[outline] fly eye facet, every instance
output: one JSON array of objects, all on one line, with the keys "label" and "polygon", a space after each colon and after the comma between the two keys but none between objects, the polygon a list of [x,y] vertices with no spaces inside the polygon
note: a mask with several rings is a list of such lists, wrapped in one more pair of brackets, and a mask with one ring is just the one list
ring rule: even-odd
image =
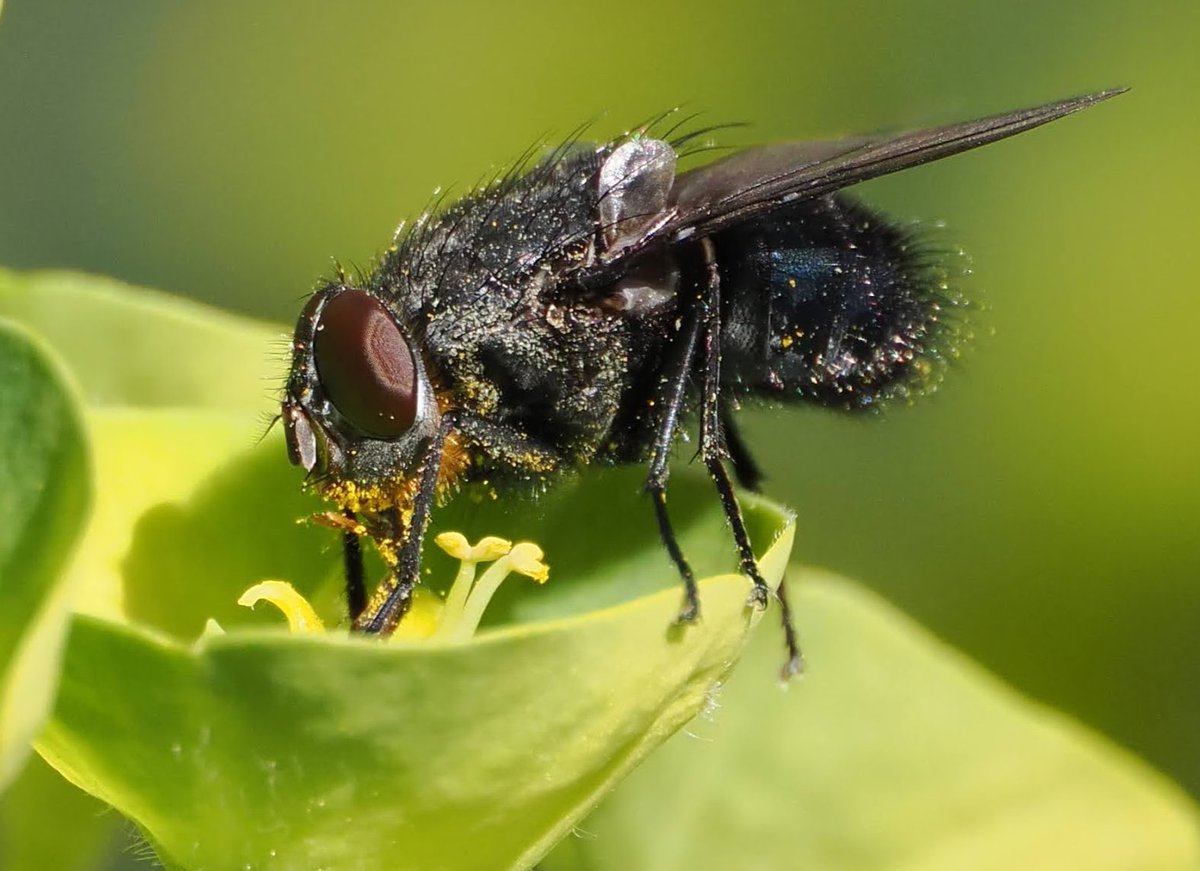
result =
[{"label": "fly eye facet", "polygon": [[314,340],[313,352],[318,376],[323,390],[340,415],[366,435],[384,439],[398,438],[407,432],[415,421],[417,406],[417,375],[413,356],[405,337],[381,303],[363,291],[347,290],[330,299],[322,309]]}]

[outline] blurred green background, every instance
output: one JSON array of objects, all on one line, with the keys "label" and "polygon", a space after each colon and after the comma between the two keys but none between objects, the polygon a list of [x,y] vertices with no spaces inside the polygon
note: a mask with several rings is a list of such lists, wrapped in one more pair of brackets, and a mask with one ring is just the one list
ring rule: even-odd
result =
[{"label": "blurred green background", "polygon": [[303,295],[334,258],[367,264],[400,218],[417,214],[440,184],[460,192],[542,137],[563,135],[590,118],[603,136],[681,101],[710,121],[752,120],[723,139],[731,143],[815,137],[958,120],[1117,85],[1133,86],[1128,96],[1017,139],[865,186],[859,192],[897,217],[936,220],[973,257],[968,292],[987,303],[980,341],[935,398],[878,420],[846,420],[818,413],[753,411],[746,426],[770,475],[767,491],[800,512],[797,558],[863,580],[1028,694],[1068,711],[1142,755],[1200,797],[1200,432],[1193,329],[1200,321],[1200,250],[1194,220],[1200,174],[1200,3],[771,2],[447,3],[109,0],[9,0],[0,31],[0,261],[11,267],[69,267],[107,274],[284,322],[294,318]]}]

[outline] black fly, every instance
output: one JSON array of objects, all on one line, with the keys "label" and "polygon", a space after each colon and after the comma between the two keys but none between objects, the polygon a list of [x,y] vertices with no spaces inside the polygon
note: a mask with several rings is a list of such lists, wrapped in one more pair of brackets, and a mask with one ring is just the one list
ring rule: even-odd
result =
[{"label": "black fly", "polygon": [[[291,371],[282,408],[290,457],[342,512],[349,609],[355,630],[390,634],[409,607],[431,509],[445,489],[472,479],[528,480],[593,463],[648,463],[647,489],[664,544],[683,578],[682,622],[699,616],[695,578],[672,532],[667,506],[668,462],[682,417],[698,416],[699,453],[716,487],[756,607],[768,602],[726,463],[741,486],[756,490],[761,476],[734,424],[733,409],[745,397],[808,403],[850,411],[864,410],[928,384],[953,321],[939,264],[907,232],[839,191],[849,185],[974,148],[1041,125],[1121,93],[1107,91],[1023,111],[913,133],[755,148],[677,175],[677,141],[664,141],[642,131],[603,146],[569,143],[527,170],[507,175],[400,234],[361,287],[340,276],[314,293],[297,322]],[[365,532],[391,567],[388,579],[368,603],[358,537]],[[800,664],[783,597],[790,672]]]}]

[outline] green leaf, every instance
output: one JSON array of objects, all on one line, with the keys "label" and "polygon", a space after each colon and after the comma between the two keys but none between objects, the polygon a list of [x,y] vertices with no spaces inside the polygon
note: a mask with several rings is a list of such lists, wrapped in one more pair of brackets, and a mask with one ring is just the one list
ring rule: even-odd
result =
[{"label": "green leaf", "polygon": [[129,405],[144,407],[197,406],[255,411],[274,411],[273,399],[283,380],[288,339],[284,330],[153,291],[135,288],[109,279],[63,272],[21,274],[0,270],[0,315],[21,322],[44,337],[61,354],[79,382],[87,403],[98,406]]},{"label": "green leaf", "polygon": [[[0,307],[61,340],[96,406],[87,418],[96,453],[97,510],[69,574],[85,613],[72,628],[58,706],[38,749],[69,778],[138,821],[172,868],[527,867],[652,748],[698,709],[715,709],[714,722],[697,721],[650,761],[545,862],[548,869],[789,868],[1199,868],[1195,811],[1171,786],[1082,729],[1023,701],[861,590],[828,578],[807,578],[797,600],[811,673],[782,694],[775,679],[782,658],[777,631],[760,632],[747,664],[721,693],[715,691],[747,628],[745,580],[727,575],[707,582],[705,622],[682,632],[666,629],[680,602],[673,569],[658,543],[636,469],[568,480],[533,504],[470,489],[434,515],[435,529],[532,539],[545,547],[552,579],[544,589],[510,580],[489,608],[484,635],[463,646],[372,644],[339,636],[292,636],[262,628],[283,623],[268,607],[254,613],[233,604],[245,587],[269,576],[291,580],[336,624],[340,611],[336,532],[294,522],[318,508],[286,461],[278,431],[259,442],[255,418],[276,382],[260,345],[277,331],[185,304],[75,276],[0,278]],[[670,504],[686,551],[703,575],[733,570],[727,531],[706,480],[677,475]],[[754,541],[772,542],[787,518],[768,504],[747,500]],[[430,585],[444,588],[455,566],[429,551]],[[766,564],[777,577],[786,558],[787,536],[775,542]],[[207,617],[217,617],[229,633],[195,641]],[[117,336],[124,353],[114,367],[101,333]]]},{"label": "green leaf", "polygon": [[61,370],[38,340],[13,324],[0,321],[0,382],[3,386],[3,400],[0,404],[0,790],[11,781],[28,755],[29,744],[46,715],[54,693],[59,657],[68,611],[69,589],[60,576],[88,508],[90,476],[86,445],[75,403]]},{"label": "green leaf", "polygon": [[[189,868],[525,868],[550,848],[633,766],[702,707],[737,655],[758,614],[746,607],[747,579],[726,573],[703,582],[704,621],[695,627],[671,627],[681,599],[673,569],[663,556],[635,471],[579,479],[570,498],[528,525],[547,552],[552,581],[508,600],[508,613],[588,613],[486,631],[467,644],[381,643],[338,635],[309,636],[245,627],[187,645],[138,626],[80,617],[71,633],[57,708],[38,749],[63,775],[138,821],[168,863]],[[245,558],[243,545],[204,535],[210,556],[190,577],[163,578],[162,590],[182,608],[190,605],[175,587],[193,582],[220,586]],[[752,500],[747,507],[755,529],[771,531],[774,543],[762,559],[765,576],[778,580],[792,540],[788,516],[768,504]],[[630,588],[628,574],[641,565],[654,567],[656,593],[599,611],[583,603],[590,589],[599,602]],[[455,521],[470,519],[469,537],[492,531],[513,508],[489,500],[475,503],[468,496]],[[683,511],[685,541],[707,536],[722,522],[714,499],[701,512]],[[262,446],[234,476],[215,476],[195,503],[222,499],[222,485],[238,490]],[[320,562],[318,543],[330,541],[328,530],[308,529],[307,559]],[[564,589],[554,604],[528,605],[558,586]],[[682,480],[678,492],[688,495],[708,482]],[[591,557],[597,537],[607,544],[608,559]],[[267,526],[244,509],[237,522]],[[587,575],[573,577],[571,566],[587,563]],[[716,548],[696,548],[702,564]],[[608,530],[596,519],[612,514]]]},{"label": "green leaf", "polygon": [[1024,699],[862,588],[826,575],[805,574],[794,592],[810,671],[784,693],[771,678],[775,641],[760,632],[733,679],[718,697],[709,722],[698,721],[668,743],[542,864],[549,871],[628,869],[643,871],[810,868],[825,871],[930,871],[1014,869],[1179,871],[1200,868],[1200,830],[1196,809],[1166,780],[1118,749],[1063,717]]},{"label": "green leaf", "polygon": [[[20,775],[0,799],[0,868],[11,871],[97,871],[97,857],[108,852],[115,846],[120,828],[128,825],[100,801],[73,786],[36,755],[28,761]],[[70,837],[63,837],[64,831],[69,831]]]},{"label": "green leaf", "polygon": [[200,409],[100,409],[87,415],[93,441],[97,485],[96,508],[69,574],[78,588],[76,610],[116,620],[135,619],[183,638],[195,638],[208,617],[250,623],[257,618],[235,604],[238,593],[263,577],[286,577],[307,593],[336,571],[336,554],[320,552],[333,540],[326,532],[301,526],[296,522],[321,506],[301,491],[302,478],[289,465],[278,432],[251,449],[260,428],[252,414]]},{"label": "green leaf", "polygon": [[[554,579],[543,589],[510,581],[492,603],[481,635],[466,645],[377,644],[343,635],[290,637],[271,608],[253,612],[234,604],[243,590],[266,577],[285,578],[323,605],[327,622],[341,615],[337,533],[296,522],[322,506],[301,491],[301,475],[288,464],[278,430],[261,440],[262,350],[270,330],[184,304],[85,278],[57,275],[0,281],[0,306],[64,343],[94,406],[87,417],[96,452],[97,507],[69,576],[81,591],[56,712],[40,740],[39,751],[67,778],[136,820],[171,867],[420,867],[524,867],[550,848],[627,770],[703,705],[713,684],[729,668],[757,615],[743,607],[747,594],[707,481],[681,476],[673,490],[673,511],[688,554],[704,575],[705,622],[685,630],[670,627],[681,600],[676,573],[660,547],[637,469],[568,480],[547,498],[529,503],[470,488],[435,515],[435,528],[536,540],[546,548]],[[746,515],[756,542],[773,545],[763,567],[777,579],[791,543],[788,516],[766,503],[750,502]],[[447,557],[427,553],[431,585],[444,586],[454,572]],[[230,632],[194,640],[212,616]],[[456,848],[466,830],[476,846],[468,854]]]}]

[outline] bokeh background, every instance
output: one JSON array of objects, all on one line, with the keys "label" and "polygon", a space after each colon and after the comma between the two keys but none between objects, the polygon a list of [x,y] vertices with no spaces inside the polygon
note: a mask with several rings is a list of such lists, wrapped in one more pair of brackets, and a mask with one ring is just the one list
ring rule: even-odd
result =
[{"label": "bokeh background", "polygon": [[92,0],[9,0],[0,27],[0,263],[16,268],[67,267],[107,274],[282,322],[294,319],[302,296],[332,260],[367,264],[400,218],[418,213],[439,185],[462,191],[541,138],[565,134],[586,120],[605,136],[680,102],[703,113],[702,121],[750,120],[754,126],[722,136],[733,144],[920,126],[992,113],[1115,85],[1134,88],[1118,100],[1014,140],[862,187],[862,196],[900,217],[937,221],[973,258],[968,293],[986,302],[977,344],[934,399],[866,422],[803,412],[751,411],[746,428],[770,476],[768,491],[800,512],[797,559],[833,568],[873,587],[1020,689],[1087,722],[1141,755],[1200,797],[1200,393],[1195,372],[1200,321],[1200,249],[1195,216],[1200,190],[1200,3],[1180,2],[742,2],[371,2]]}]

